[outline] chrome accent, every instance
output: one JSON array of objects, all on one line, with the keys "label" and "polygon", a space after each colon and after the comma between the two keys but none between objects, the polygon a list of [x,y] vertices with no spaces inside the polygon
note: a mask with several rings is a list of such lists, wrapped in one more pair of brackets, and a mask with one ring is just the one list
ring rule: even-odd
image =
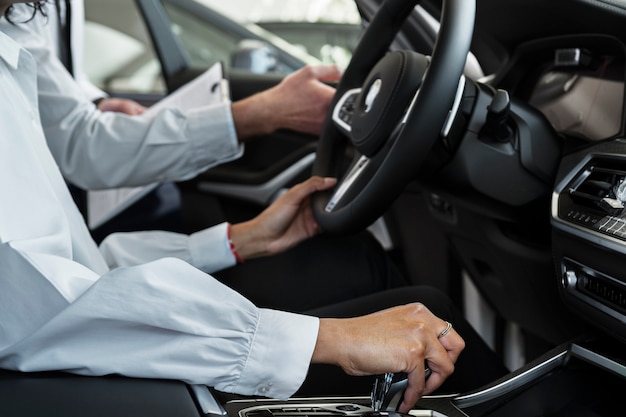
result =
[{"label": "chrome accent", "polygon": [[278,411],[280,414],[287,413],[291,416],[306,416],[313,417],[317,414],[331,413],[332,414],[340,414],[348,416],[355,415],[359,416],[364,412],[371,412],[372,408],[351,402],[336,402],[338,399],[332,399],[330,403],[315,403],[303,402],[299,403],[295,402],[291,403],[288,401],[283,403],[252,406],[242,409],[238,413],[240,417],[246,417],[248,413],[260,410]]},{"label": "chrome accent", "polygon": [[436,411],[432,410],[409,410],[408,414],[415,417],[447,417],[446,415]]},{"label": "chrome accent", "polygon": [[610,359],[602,355],[585,348],[577,344],[573,344],[570,349],[572,356],[577,357],[597,366],[620,376],[626,377],[626,366]]},{"label": "chrome accent", "polygon": [[462,75],[459,80],[454,101],[452,107],[448,113],[444,126],[442,130],[441,134],[444,138],[448,136],[452,127],[454,121],[459,111],[462,98],[463,98],[464,89],[466,84],[466,79],[464,75]]},{"label": "chrome accent", "polygon": [[386,399],[392,384],[394,374],[389,372],[382,374],[376,376],[373,387],[371,393],[371,408],[376,412],[380,411]]},{"label": "chrome accent", "polygon": [[210,182],[204,181],[198,183],[198,190],[205,192],[219,195],[233,197],[242,200],[264,205],[270,204],[276,198],[281,194],[290,182],[291,182],[303,172],[311,167],[315,159],[315,152],[307,155],[270,180],[263,184],[253,185],[248,185]]},{"label": "chrome accent", "polygon": [[563,278],[562,283],[563,287],[569,290],[569,286],[575,288],[578,282],[578,278],[575,271],[568,270],[567,269],[563,275]]},{"label": "chrome accent", "polygon": [[455,406],[460,408],[473,406],[479,404],[492,400],[500,396],[511,392],[529,382],[535,378],[548,373],[564,363],[569,351],[563,351],[532,368],[527,370],[496,385],[477,392],[465,395],[460,395],[452,400]]},{"label": "chrome accent", "polygon": [[341,199],[362,173],[369,163],[369,159],[365,156],[361,156],[351,169],[347,174],[338,188],[328,202],[324,210],[329,213],[332,212]]},{"label": "chrome accent", "polygon": [[195,398],[204,415],[221,416],[227,416],[227,412],[222,406],[214,397],[209,390],[207,386],[203,385],[189,385]]}]

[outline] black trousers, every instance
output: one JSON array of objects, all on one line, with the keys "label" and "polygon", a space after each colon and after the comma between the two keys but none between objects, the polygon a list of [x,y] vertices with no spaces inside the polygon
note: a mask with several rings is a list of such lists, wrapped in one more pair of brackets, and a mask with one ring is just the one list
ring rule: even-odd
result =
[{"label": "black trousers", "polygon": [[[253,260],[216,274],[216,277],[254,302],[257,306],[307,314],[319,317],[349,317],[363,315],[394,306],[415,302],[422,302],[436,315],[452,323],[455,329],[465,339],[466,347],[456,364],[455,373],[439,388],[438,393],[464,392],[480,387],[508,373],[501,360],[488,346],[465,319],[460,311],[446,294],[434,288],[425,286],[409,286],[403,276],[372,236],[365,232],[353,236],[343,237],[318,236],[281,255]],[[369,395],[373,382],[373,377],[354,377],[346,375],[340,368],[328,365],[312,365],[308,377],[296,396],[345,395]]]},{"label": "black trousers", "polygon": [[382,249],[377,241],[368,232],[362,232],[355,235],[344,237],[327,236],[321,235],[306,241],[292,249],[276,256],[254,259],[212,275],[254,302],[257,306],[301,313],[311,309],[348,300],[388,289],[408,285],[404,277]]}]

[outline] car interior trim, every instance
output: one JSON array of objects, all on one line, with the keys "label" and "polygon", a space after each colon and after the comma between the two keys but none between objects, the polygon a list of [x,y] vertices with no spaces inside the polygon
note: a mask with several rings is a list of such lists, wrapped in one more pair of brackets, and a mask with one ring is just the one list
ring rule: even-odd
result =
[{"label": "car interior trim", "polygon": [[[626,241],[611,236],[562,218],[559,212],[559,204],[562,198],[570,187],[582,182],[590,173],[590,167],[602,166],[602,160],[619,160],[626,161],[623,155],[606,153],[589,153],[569,172],[555,188],[552,199],[551,208],[552,223],[554,227],[565,232],[598,245],[626,255]],[[592,164],[593,161],[598,161],[596,164]]]},{"label": "car interior trim", "polygon": [[626,294],[626,284],[619,280],[568,258],[564,258],[561,262],[561,272],[562,277],[561,286],[568,293],[582,301],[586,304],[612,317],[620,322],[626,322],[626,315],[618,311],[620,307],[606,290],[610,290],[612,294],[617,296]]},{"label": "car interior trim", "polygon": [[302,173],[307,169],[311,167],[315,158],[315,152],[305,156],[275,177],[263,184],[255,185],[228,184],[208,182],[199,182],[197,186],[199,191],[224,196],[234,197],[244,201],[248,201],[264,205],[271,203],[274,199],[278,197],[281,191],[287,187]]},{"label": "car interior trim", "polygon": [[343,197],[363,172],[369,163],[369,158],[363,155],[362,155],[347,174],[342,181],[341,184],[329,200],[324,210],[328,213],[332,212]]},{"label": "car interior trim", "polygon": [[194,384],[195,385],[190,385],[191,392],[203,413],[206,415],[215,416],[226,416],[227,414],[226,410],[222,406],[215,398],[212,394],[207,386]]},{"label": "car interior trim", "polygon": [[460,109],[461,102],[462,100],[466,82],[466,78],[462,75],[459,80],[459,82],[453,104],[451,109],[449,112],[443,127],[441,135],[445,138],[449,135],[451,129],[454,121]]},{"label": "car interior trim", "polygon": [[462,408],[468,407],[486,402],[513,391],[521,386],[538,377],[546,374],[562,365],[567,357],[568,351],[563,349],[563,351],[527,370],[507,379],[502,382],[477,392],[459,396],[454,399],[455,405]]}]

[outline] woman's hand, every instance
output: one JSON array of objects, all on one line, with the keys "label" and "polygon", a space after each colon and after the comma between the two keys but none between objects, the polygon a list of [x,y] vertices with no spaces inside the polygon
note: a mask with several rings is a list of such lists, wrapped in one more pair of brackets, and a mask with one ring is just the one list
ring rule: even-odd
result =
[{"label": "woman's hand", "polygon": [[313,215],[310,203],[310,197],[314,192],[328,189],[336,185],[336,180],[332,178],[313,177],[293,187],[279,198],[259,215],[250,221],[233,225],[231,229],[231,240],[235,249],[241,258],[248,259],[280,253],[319,233],[319,227]]},{"label": "woman's hand", "polygon": [[[423,304],[414,303],[385,310],[360,317],[345,319],[321,319],[316,347],[312,359],[312,363],[324,363],[338,365],[349,375],[369,375],[404,372],[408,374],[408,383],[399,411],[406,412],[413,407],[419,398],[434,391],[454,370],[454,365],[465,345],[463,340],[453,328],[439,338],[448,323],[437,317]],[[425,379],[425,368],[426,364],[432,372],[429,378]]]}]

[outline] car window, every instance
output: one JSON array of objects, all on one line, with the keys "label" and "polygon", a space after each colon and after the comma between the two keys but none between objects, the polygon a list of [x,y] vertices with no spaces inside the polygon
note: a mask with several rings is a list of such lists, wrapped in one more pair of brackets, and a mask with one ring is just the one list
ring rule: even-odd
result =
[{"label": "car window", "polygon": [[85,27],[84,66],[85,72],[90,81],[102,89],[112,94],[121,93],[163,94],[166,90],[158,59],[152,45],[147,29],[139,12],[134,2],[125,0],[85,0]]},{"label": "car window", "polygon": [[190,13],[186,10],[168,1],[163,1],[165,9],[172,24],[173,33],[177,36],[189,57],[193,68],[208,68],[218,61],[228,65],[230,61],[230,56],[237,46],[243,39],[240,35],[220,29],[215,26],[208,24],[199,17]]},{"label": "car window", "polygon": [[[85,40],[84,65],[86,74],[92,83],[112,94],[164,94],[167,90],[159,61],[143,18],[135,2],[128,0],[85,0]],[[261,28],[255,31],[217,13],[207,6],[188,0],[162,0],[162,4],[171,24],[171,29],[188,58],[192,69],[199,70],[207,69],[217,62],[222,62],[228,69],[233,67],[257,73],[272,72],[288,74],[308,63],[319,63],[316,59],[303,53],[283,40],[263,33]]]},{"label": "car window", "polygon": [[162,0],[168,17],[172,24],[172,31],[176,35],[190,60],[193,69],[206,69],[217,62],[222,62],[227,69],[234,68],[258,73],[273,72],[288,74],[308,63],[317,63],[283,40],[264,33],[261,28],[253,28],[243,25],[219,12],[205,4],[187,0]]},{"label": "car window", "polygon": [[228,1],[218,0],[194,0],[200,3],[205,4],[239,22],[244,25],[253,25],[264,28],[299,48],[304,52],[315,57],[325,63],[332,63],[346,67],[363,30],[361,19],[354,0],[300,0],[296,2],[292,0],[232,0]]}]

